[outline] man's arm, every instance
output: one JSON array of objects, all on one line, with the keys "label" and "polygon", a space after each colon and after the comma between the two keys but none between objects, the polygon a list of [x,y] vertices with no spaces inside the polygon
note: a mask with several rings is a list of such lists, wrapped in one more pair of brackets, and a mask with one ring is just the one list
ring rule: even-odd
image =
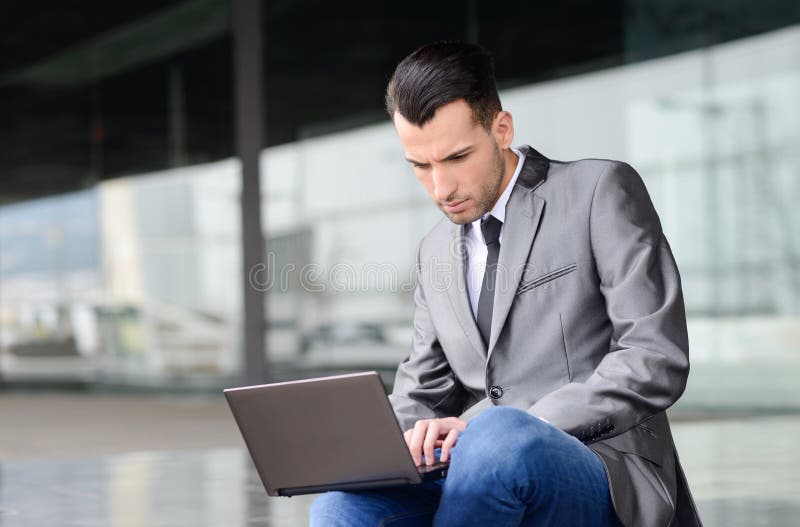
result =
[{"label": "man's arm", "polygon": [[609,351],[589,378],[582,382],[569,383],[539,399],[527,410],[587,443],[620,434],[673,404],[683,392],[689,372],[688,339],[680,276],[668,243],[662,232],[659,219],[640,176],[628,164],[615,162],[598,178],[590,211],[590,237],[600,281],[600,289],[606,300],[606,309],[613,328]]},{"label": "man's arm", "polygon": [[402,430],[413,429],[417,420],[452,416],[460,414],[466,399],[466,393],[453,372],[441,347],[431,319],[423,288],[423,281],[420,276],[420,252],[422,244],[420,243],[417,256],[417,282],[414,294],[415,308],[413,321],[414,329],[411,353],[399,366],[395,378],[393,391],[389,398]]}]

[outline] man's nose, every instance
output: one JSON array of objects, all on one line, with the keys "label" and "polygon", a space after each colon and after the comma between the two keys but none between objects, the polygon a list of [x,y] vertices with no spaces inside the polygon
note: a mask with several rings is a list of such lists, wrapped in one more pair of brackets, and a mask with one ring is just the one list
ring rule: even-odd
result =
[{"label": "man's nose", "polygon": [[457,186],[454,181],[441,170],[434,170],[432,175],[434,186],[434,199],[439,203],[445,202],[455,191]]}]

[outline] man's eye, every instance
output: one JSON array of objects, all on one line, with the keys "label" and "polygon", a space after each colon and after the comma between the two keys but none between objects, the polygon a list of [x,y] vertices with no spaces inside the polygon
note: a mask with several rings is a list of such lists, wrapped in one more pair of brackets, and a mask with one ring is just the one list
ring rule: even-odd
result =
[{"label": "man's eye", "polygon": [[458,160],[461,160],[467,157],[468,154],[463,154],[461,155],[455,156],[450,159],[456,161]]}]

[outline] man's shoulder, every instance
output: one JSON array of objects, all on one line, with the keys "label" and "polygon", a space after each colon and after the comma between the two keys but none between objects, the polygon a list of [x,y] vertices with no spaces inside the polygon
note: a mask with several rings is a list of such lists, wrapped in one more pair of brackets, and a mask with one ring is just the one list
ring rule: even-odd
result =
[{"label": "man's shoulder", "polygon": [[584,158],[570,161],[551,160],[546,183],[538,188],[538,194],[545,198],[555,195],[563,195],[570,196],[573,201],[580,201],[580,197],[593,195],[601,180],[605,181],[604,185],[608,187],[643,187],[644,185],[639,174],[629,163],[620,160],[600,158]]},{"label": "man's shoulder", "polygon": [[632,170],[632,168],[627,162],[619,160],[602,158],[584,158],[569,161],[551,159],[548,174],[548,180],[552,180],[558,182],[565,182],[573,180],[578,177],[581,183],[585,183],[587,179],[596,181],[605,173],[610,172]]}]

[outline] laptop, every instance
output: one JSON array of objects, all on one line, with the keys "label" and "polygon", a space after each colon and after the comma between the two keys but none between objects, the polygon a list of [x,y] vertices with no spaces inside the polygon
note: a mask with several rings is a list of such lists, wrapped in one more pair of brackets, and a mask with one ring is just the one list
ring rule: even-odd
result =
[{"label": "laptop", "polygon": [[446,476],[449,462],[415,466],[378,372],[367,372],[253,386],[225,389],[224,393],[268,496],[289,496],[324,492],[330,490],[353,490],[417,484]]}]

